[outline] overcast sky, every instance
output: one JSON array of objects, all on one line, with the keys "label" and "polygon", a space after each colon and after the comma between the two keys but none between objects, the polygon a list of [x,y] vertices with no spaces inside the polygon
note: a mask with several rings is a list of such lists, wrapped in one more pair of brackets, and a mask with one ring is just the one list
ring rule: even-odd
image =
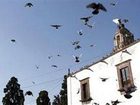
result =
[{"label": "overcast sky", "polygon": [[[0,79],[0,101],[4,95],[3,90],[11,77],[13,76],[17,77],[21,85],[21,89],[23,89],[24,93],[28,90],[32,90],[34,97],[30,96],[26,96],[25,105],[35,105],[35,101],[38,96],[39,91],[43,90],[47,90],[49,92],[49,96],[53,101],[53,96],[59,94],[60,89],[64,74],[68,74],[67,73],[68,68],[70,68],[72,73],[78,70],[82,67],[96,61],[112,51],[113,47],[113,38],[117,28],[116,24],[111,21],[115,18],[127,19],[130,21],[124,25],[135,35],[135,39],[140,38],[140,0],[94,0],[94,2],[99,2],[103,4],[106,8],[107,12],[102,11],[97,15],[93,15],[91,9],[86,8],[87,5],[93,2],[93,0],[0,0]],[[93,25],[93,29],[88,27],[79,19],[88,16],[93,16],[88,23]],[[80,41],[81,48],[76,50],[72,44],[73,41]],[[52,24],[58,24],[63,25],[58,30],[50,26]],[[82,55],[79,63],[75,62],[73,55],[77,56]],[[33,3],[33,7],[25,7],[25,4],[29,2]],[[83,34],[82,36],[78,35],[77,31],[82,30]],[[117,3],[115,7],[109,4],[111,3]],[[58,68],[50,67],[57,64]],[[17,41],[12,43],[11,39],[15,39]],[[93,44],[96,46],[91,47],[89,46]],[[52,55],[51,59],[47,58]],[[0,105],[2,105],[1,101]]]}]

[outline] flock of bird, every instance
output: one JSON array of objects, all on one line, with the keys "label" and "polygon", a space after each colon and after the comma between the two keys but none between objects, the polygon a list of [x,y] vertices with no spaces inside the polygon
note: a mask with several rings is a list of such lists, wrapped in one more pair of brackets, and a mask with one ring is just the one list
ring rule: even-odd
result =
[{"label": "flock of bird", "polygon": [[[90,16],[86,16],[79,19],[84,22],[84,25],[90,28],[93,28],[94,26],[94,25],[89,23],[90,19],[99,14],[101,12],[99,11],[107,12],[107,10],[103,4],[99,3],[95,3],[95,2],[89,4],[85,7],[88,9],[91,9],[92,10],[92,14],[94,15]],[[72,42],[72,46],[74,46],[74,50],[77,50],[83,47],[80,45],[80,41],[78,40],[79,41],[74,41]],[[82,54],[81,54],[77,56],[73,55],[74,59],[76,60],[73,60],[77,63],[81,62],[80,61],[81,56],[82,58]],[[59,24],[53,24],[51,25],[49,25],[57,30],[61,27],[63,26]],[[118,103],[122,103],[121,102],[117,100],[115,101],[111,101],[112,105],[117,105]],[[31,7],[35,6],[33,4],[29,2],[30,3],[26,3],[25,6],[26,7]],[[31,91],[27,91],[25,94],[26,97],[26,95],[33,96],[33,93]],[[118,19],[117,20],[117,21],[127,23],[128,21],[128,19],[122,19],[124,20]],[[78,35],[80,36],[84,35],[82,30],[78,30],[80,31],[77,31]],[[101,78],[100,76],[101,81],[104,82],[109,79],[107,78]],[[52,66],[51,64],[51,67],[56,68],[59,66],[53,64]],[[113,6],[117,5],[117,3],[110,3],[111,6]],[[16,43],[16,40],[15,39],[11,39],[11,42]],[[51,55],[47,57],[49,58],[47,59],[51,59],[54,57]],[[35,65],[36,69],[39,69],[39,65]],[[93,47],[96,45],[92,44],[90,45],[89,46],[89,47]],[[102,60],[101,62],[106,63],[104,64],[108,64],[108,63]],[[89,68],[86,68],[89,70],[93,72],[93,70]],[[59,57],[62,55],[58,54],[56,55]],[[98,103],[94,103],[95,105],[99,105]],[[74,75],[73,77],[77,79],[76,75],[75,77]],[[108,105],[109,105],[109,103],[105,104]],[[124,51],[122,52],[126,52],[128,51]],[[35,82],[32,83],[35,84]],[[78,92],[79,94],[79,91]]]}]

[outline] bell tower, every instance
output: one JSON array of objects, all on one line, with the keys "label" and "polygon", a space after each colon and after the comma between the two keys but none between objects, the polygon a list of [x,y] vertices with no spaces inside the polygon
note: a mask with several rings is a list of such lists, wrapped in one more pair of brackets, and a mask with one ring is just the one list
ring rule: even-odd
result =
[{"label": "bell tower", "polygon": [[125,28],[125,25],[120,22],[122,21],[119,21],[118,28],[118,29],[115,34],[114,39],[114,50],[115,52],[124,48],[134,42],[134,36],[129,30]]}]

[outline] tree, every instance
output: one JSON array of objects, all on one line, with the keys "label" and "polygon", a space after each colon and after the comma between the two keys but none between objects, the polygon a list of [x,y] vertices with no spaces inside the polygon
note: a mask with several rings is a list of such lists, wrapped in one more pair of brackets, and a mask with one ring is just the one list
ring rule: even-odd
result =
[{"label": "tree", "polygon": [[36,101],[37,105],[50,105],[50,98],[48,96],[48,92],[45,90],[41,91],[40,91],[39,95]]},{"label": "tree", "polygon": [[60,91],[59,95],[53,97],[55,98],[53,102],[53,105],[67,105],[67,75],[64,75],[64,79],[61,87],[62,89]]},{"label": "tree", "polygon": [[7,84],[5,89],[4,87],[4,91],[5,95],[2,100],[3,104],[4,105],[24,105],[24,99],[25,101],[24,97],[23,90],[20,89],[20,84],[18,84],[18,79],[14,77],[11,77],[11,78]]}]

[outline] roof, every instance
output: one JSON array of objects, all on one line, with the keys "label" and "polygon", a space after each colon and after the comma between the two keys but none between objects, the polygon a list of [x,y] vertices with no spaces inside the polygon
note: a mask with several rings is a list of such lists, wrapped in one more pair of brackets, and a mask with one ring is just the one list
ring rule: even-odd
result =
[{"label": "roof", "polygon": [[70,74],[72,74],[72,75],[77,73],[90,67],[91,66],[96,64],[114,55],[117,53],[118,53],[124,50],[125,49],[130,47],[140,42],[140,39],[135,40],[133,43],[132,43],[125,47],[119,50],[114,52],[113,50],[110,54],[108,54],[97,61],[92,63],[88,65],[86,65],[75,72]]}]

